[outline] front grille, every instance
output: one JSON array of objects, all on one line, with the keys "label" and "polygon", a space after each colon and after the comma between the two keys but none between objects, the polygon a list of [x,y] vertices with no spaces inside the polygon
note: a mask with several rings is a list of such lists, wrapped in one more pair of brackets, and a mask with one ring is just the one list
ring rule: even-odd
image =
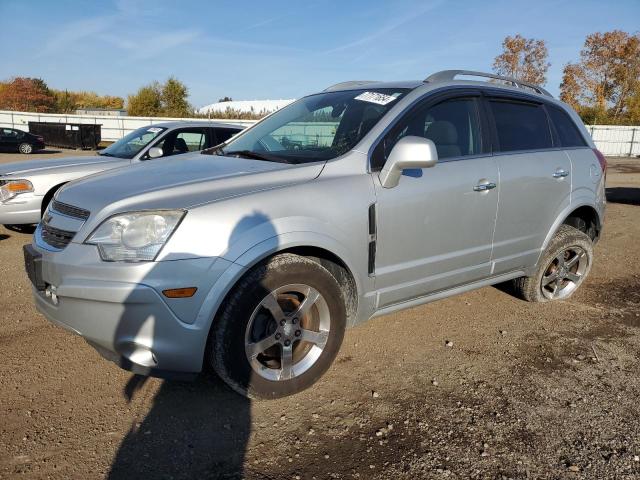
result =
[{"label": "front grille", "polygon": [[88,219],[90,215],[90,211],[74,206],[70,205],[54,200],[52,203],[51,208],[57,212],[68,216],[84,220]]},{"label": "front grille", "polygon": [[41,225],[41,236],[43,241],[49,245],[55,248],[60,249],[64,249],[72,240],[76,232],[71,232],[55,228],[47,225],[43,222]]}]

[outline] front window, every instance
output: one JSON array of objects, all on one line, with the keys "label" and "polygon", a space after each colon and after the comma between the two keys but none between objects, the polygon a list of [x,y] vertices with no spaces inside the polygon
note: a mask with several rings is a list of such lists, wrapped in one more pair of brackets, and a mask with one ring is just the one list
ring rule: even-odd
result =
[{"label": "front window", "polygon": [[152,141],[163,133],[167,129],[162,127],[142,127],[130,133],[124,137],[98,153],[101,155],[127,159],[131,159],[135,156]]},{"label": "front window", "polygon": [[351,150],[396,103],[409,89],[365,89],[322,93],[306,97],[280,110],[245,132],[232,139],[222,148],[217,148],[203,153],[226,155],[289,163],[304,163],[331,160]]}]

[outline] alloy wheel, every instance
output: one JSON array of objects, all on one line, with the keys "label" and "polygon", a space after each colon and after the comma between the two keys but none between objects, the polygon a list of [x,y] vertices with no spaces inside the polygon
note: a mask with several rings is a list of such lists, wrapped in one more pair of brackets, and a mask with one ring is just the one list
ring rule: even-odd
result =
[{"label": "alloy wheel", "polygon": [[245,353],[254,372],[267,380],[276,381],[290,380],[301,375],[314,365],[321,355],[327,343],[331,326],[331,318],[328,304],[322,295],[313,287],[303,284],[290,284],[278,288],[266,295],[254,310],[247,325],[245,336]]},{"label": "alloy wheel", "polygon": [[585,251],[581,247],[575,246],[571,246],[561,251],[548,265],[542,277],[540,286],[543,294],[547,299],[559,299],[568,297],[578,286],[582,282],[584,275],[588,268],[588,257]]}]

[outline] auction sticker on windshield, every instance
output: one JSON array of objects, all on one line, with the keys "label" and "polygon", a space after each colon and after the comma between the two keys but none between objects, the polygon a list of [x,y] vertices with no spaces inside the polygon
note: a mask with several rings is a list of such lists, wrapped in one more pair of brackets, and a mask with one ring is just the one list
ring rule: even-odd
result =
[{"label": "auction sticker on windshield", "polygon": [[358,100],[381,105],[386,105],[395,100],[396,97],[389,95],[384,94],[375,92],[365,92],[355,97],[356,100]]},{"label": "auction sticker on windshield", "polygon": [[163,130],[161,128],[153,127],[151,128],[150,128],[146,131],[153,133],[157,133]]}]

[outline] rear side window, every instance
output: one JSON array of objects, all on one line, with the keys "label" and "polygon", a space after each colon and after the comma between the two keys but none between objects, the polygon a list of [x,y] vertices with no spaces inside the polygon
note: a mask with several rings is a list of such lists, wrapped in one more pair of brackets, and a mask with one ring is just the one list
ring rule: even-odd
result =
[{"label": "rear side window", "polygon": [[586,146],[586,143],[572,119],[565,112],[558,108],[548,106],[547,109],[557,132],[560,142],[563,147],[577,147]]},{"label": "rear side window", "polygon": [[490,100],[490,104],[495,122],[500,151],[504,152],[551,148],[552,144],[551,134],[546,113],[541,105],[529,103],[495,100]]},{"label": "rear side window", "polygon": [[237,130],[228,128],[216,128],[215,131],[215,135],[217,144],[223,143],[224,142],[236,134],[241,130]]}]

